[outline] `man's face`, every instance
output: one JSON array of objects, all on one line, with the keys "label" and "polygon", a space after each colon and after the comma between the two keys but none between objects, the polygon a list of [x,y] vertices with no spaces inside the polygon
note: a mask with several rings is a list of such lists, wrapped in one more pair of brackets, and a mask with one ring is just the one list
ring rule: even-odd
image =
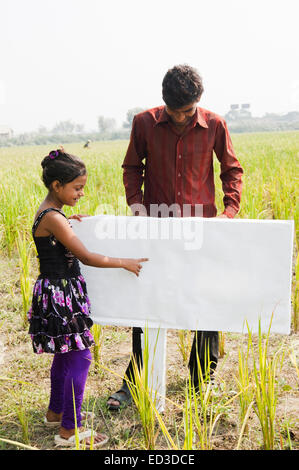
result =
[{"label": "man's face", "polygon": [[175,125],[178,126],[184,126],[191,120],[195,113],[196,112],[197,102],[195,102],[177,109],[173,109],[169,108],[170,107],[166,105],[166,111]]}]

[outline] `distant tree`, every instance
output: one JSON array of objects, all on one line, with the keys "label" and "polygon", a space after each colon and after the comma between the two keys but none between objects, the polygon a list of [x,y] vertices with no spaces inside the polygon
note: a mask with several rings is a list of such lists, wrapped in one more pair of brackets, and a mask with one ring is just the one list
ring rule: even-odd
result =
[{"label": "distant tree", "polygon": [[66,121],[61,121],[54,126],[52,130],[52,133],[55,134],[72,134],[75,128],[75,124],[70,120],[64,120]]},{"label": "distant tree", "polygon": [[44,135],[47,135],[49,131],[48,130],[45,126],[41,125],[40,127],[39,125],[38,132],[37,130],[38,134]]},{"label": "distant tree", "polygon": [[123,125],[124,128],[130,128],[132,125],[133,119],[135,115],[145,110],[144,108],[136,107],[134,108],[132,108],[127,111],[127,116],[126,114],[127,121],[124,122]]},{"label": "distant tree", "polygon": [[83,133],[84,131],[84,126],[85,128],[84,124],[76,124],[75,127],[75,132],[78,133]]},{"label": "distant tree", "polygon": [[288,112],[284,117],[284,120],[289,122],[296,121],[298,122],[299,120],[299,112],[297,111],[290,111],[292,112]]},{"label": "distant tree", "polygon": [[108,131],[113,130],[116,126],[116,120],[113,118],[106,118],[103,116],[99,116],[98,119],[98,128],[100,132],[100,133],[104,133]]}]

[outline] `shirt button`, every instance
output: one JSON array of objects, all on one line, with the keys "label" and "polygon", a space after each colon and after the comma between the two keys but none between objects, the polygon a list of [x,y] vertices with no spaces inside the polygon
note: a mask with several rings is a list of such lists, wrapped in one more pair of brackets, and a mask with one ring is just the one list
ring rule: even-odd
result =
[{"label": "shirt button", "polygon": [[180,196],[180,194],[182,193],[178,192],[178,196]]},{"label": "shirt button", "polygon": [[182,174],[178,173],[178,177],[181,177],[181,175]]},{"label": "shirt button", "polygon": [[179,155],[179,159],[181,159],[181,155]]}]

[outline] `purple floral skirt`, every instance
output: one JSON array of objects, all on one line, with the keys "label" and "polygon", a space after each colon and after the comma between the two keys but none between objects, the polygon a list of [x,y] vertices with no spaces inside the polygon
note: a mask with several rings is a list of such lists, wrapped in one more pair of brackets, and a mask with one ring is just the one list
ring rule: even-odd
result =
[{"label": "purple floral skirt", "polygon": [[90,302],[87,293],[86,284],[82,274],[76,277],[64,279],[51,279],[39,277],[34,285],[32,301],[32,305],[28,312],[29,328],[29,333],[31,336],[34,352],[38,354],[44,353],[64,353],[73,350],[82,350],[90,347],[94,342],[90,329],[93,323],[90,317]]}]

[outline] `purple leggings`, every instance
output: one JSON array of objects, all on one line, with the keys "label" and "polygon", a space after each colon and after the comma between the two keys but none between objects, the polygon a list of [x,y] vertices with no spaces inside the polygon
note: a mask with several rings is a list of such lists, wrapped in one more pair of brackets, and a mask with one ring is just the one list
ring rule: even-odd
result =
[{"label": "purple leggings", "polygon": [[88,372],[92,357],[89,348],[84,350],[72,351],[65,353],[58,353],[54,355],[51,371],[51,391],[49,409],[58,414],[63,413],[61,426],[67,429],[75,429],[74,407],[73,390],[74,390],[75,403],[76,411],[77,427],[81,427],[81,408]]}]

